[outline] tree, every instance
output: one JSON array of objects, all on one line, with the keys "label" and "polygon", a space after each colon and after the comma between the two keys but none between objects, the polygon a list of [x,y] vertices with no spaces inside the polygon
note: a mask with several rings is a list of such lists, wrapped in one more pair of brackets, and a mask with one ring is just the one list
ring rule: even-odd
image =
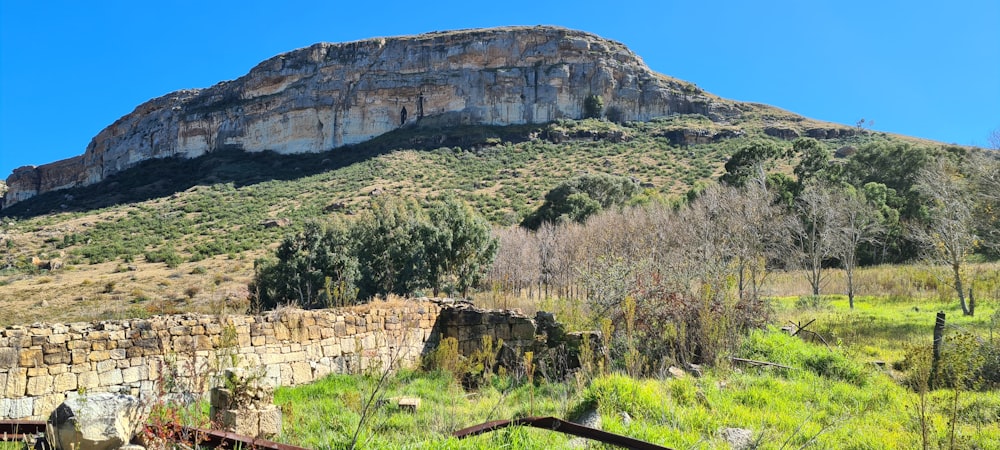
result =
[{"label": "tree", "polygon": [[322,308],[350,303],[356,299],[357,292],[355,285],[359,277],[358,263],[351,244],[350,234],[342,224],[336,222],[327,226],[314,222],[308,222],[302,231],[283,240],[276,252],[276,258],[262,259],[255,262],[255,275],[249,289],[262,308],[273,308],[290,301],[303,308]]},{"label": "tree", "polygon": [[793,170],[794,174],[796,175],[799,186],[803,186],[808,181],[827,174],[830,165],[831,153],[824,145],[815,139],[811,138],[798,138],[793,143],[793,151],[800,156],[800,161]]},{"label": "tree", "polygon": [[775,143],[767,140],[750,140],[740,147],[729,159],[725,165],[726,173],[720,177],[720,181],[730,186],[741,187],[749,180],[765,174],[778,158],[785,154],[785,150]]},{"label": "tree", "polygon": [[429,273],[429,281],[436,296],[443,285],[448,284],[457,287],[465,297],[469,289],[479,283],[485,271],[492,263],[497,253],[498,244],[497,239],[492,236],[489,224],[483,219],[474,213],[470,207],[453,196],[447,196],[430,204],[429,213],[433,237],[426,242]]},{"label": "tree", "polygon": [[587,174],[575,177],[560,184],[546,194],[544,203],[521,222],[523,226],[535,230],[543,223],[565,221],[582,222],[602,209],[617,205],[623,205],[640,191],[639,185],[631,178],[607,174]]},{"label": "tree", "polygon": [[836,209],[834,216],[833,233],[833,255],[839,259],[845,271],[847,282],[847,292],[850,308],[853,309],[855,296],[854,285],[854,270],[858,264],[858,248],[863,244],[875,241],[877,235],[881,233],[881,226],[876,209],[867,199],[863,191],[859,191],[851,187],[834,194],[833,204]]},{"label": "tree", "polygon": [[262,307],[272,308],[290,300],[305,308],[318,308],[344,305],[356,299],[388,294],[407,295],[423,288],[433,288],[435,295],[445,286],[452,286],[467,294],[469,289],[477,284],[496,255],[497,243],[487,223],[466,205],[453,197],[447,196],[430,203],[427,213],[415,200],[381,197],[372,201],[370,210],[348,225],[338,222],[325,226],[318,223],[307,223],[302,232],[286,237],[273,257],[257,261],[251,292]]},{"label": "tree", "polygon": [[584,118],[592,118],[597,119],[601,118],[604,107],[604,103],[602,98],[600,95],[592,94],[586,97],[584,101]]},{"label": "tree", "polygon": [[812,289],[812,295],[818,296],[825,278],[822,271],[823,263],[833,252],[833,237],[831,231],[834,221],[832,210],[833,202],[830,185],[815,183],[806,186],[796,202],[795,209],[799,220],[792,234],[798,246],[802,261],[807,269],[807,278]]},{"label": "tree", "polygon": [[914,228],[912,233],[915,238],[924,245],[927,254],[933,261],[946,264],[951,268],[954,286],[964,315],[974,315],[975,304],[966,304],[962,271],[967,257],[974,251],[978,244],[978,238],[975,221],[975,195],[966,176],[959,172],[957,165],[947,158],[941,157],[919,172],[915,189],[927,198],[927,214],[923,224]]},{"label": "tree", "polygon": [[[864,145],[848,158],[840,169],[840,179],[856,187],[862,187],[869,183],[879,183],[885,186],[885,197],[884,206],[896,210],[900,223],[921,220],[926,211],[923,198],[915,188],[917,176],[922,169],[943,153],[940,149],[893,141],[887,142],[882,141]],[[919,257],[921,247],[920,243],[916,242],[911,234],[903,233],[901,227],[887,229],[882,241],[883,247],[880,255],[875,259],[881,262],[899,262]]]},{"label": "tree", "polygon": [[362,298],[390,294],[405,295],[418,289],[429,287],[428,276],[429,268],[424,241],[434,233],[426,215],[414,199],[402,199],[389,196],[380,196],[372,200],[370,209],[357,220],[351,230],[352,239],[357,243],[357,255],[360,268],[361,278],[359,286]]}]

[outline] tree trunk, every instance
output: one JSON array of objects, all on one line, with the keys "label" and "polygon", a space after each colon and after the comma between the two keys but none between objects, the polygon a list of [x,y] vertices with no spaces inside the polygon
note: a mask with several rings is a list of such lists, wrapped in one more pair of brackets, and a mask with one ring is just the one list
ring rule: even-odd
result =
[{"label": "tree trunk", "polygon": [[961,308],[963,312],[963,315],[970,316],[973,314],[966,303],[964,291],[960,274],[960,264],[955,262],[952,266],[954,275],[955,286],[959,299]]},{"label": "tree trunk", "polygon": [[853,268],[845,270],[847,279],[847,287],[849,302],[849,308],[852,309],[854,308],[854,296],[853,273]]}]

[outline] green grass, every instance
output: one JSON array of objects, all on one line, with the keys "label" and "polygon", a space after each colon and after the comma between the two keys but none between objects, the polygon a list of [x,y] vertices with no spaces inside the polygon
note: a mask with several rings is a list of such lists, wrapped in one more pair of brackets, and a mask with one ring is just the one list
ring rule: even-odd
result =
[{"label": "green grass", "polygon": [[[774,305],[781,322],[817,319],[809,328],[825,335],[830,345],[789,335],[774,326],[751,332],[732,356],[775,363],[790,367],[753,366],[731,361],[706,370],[702,377],[634,379],[621,374],[580,374],[566,382],[544,381],[533,388],[523,379],[498,377],[478,390],[465,392],[448,373],[404,371],[389,379],[384,392],[385,397],[415,396],[424,400],[418,413],[401,412],[391,401],[363,428],[365,448],[565,448],[569,438],[553,432],[530,429],[513,429],[458,441],[448,436],[457,429],[491,420],[542,414],[572,419],[591,407],[600,412],[604,430],[675,448],[728,448],[720,433],[726,427],[751,429],[761,448],[898,449],[921,448],[919,408],[921,396],[903,383],[911,374],[892,368],[911,347],[930,344],[934,316],[939,308],[949,314],[949,332],[965,331],[987,339],[994,303],[981,304],[977,317],[963,317],[952,302],[859,297],[854,310],[848,309],[845,299],[833,295],[818,307],[796,308],[797,298],[775,298]],[[315,448],[341,448],[357,425],[361,399],[375,383],[372,377],[338,375],[308,386],[279,389],[275,400],[285,408],[285,434],[279,440]],[[925,394],[929,448],[949,448],[951,417],[955,414],[957,448],[1000,449],[1000,391],[961,390],[954,411],[955,390],[941,389]],[[884,359],[891,363],[881,368],[871,362]]]},{"label": "green grass", "polygon": [[[880,360],[890,364],[900,361],[908,348],[917,345],[930,345],[933,340],[933,329],[937,312],[942,311],[946,313],[946,333],[965,331],[984,337],[989,335],[992,324],[991,317],[998,307],[994,302],[979,304],[975,317],[964,316],[956,300],[941,301],[934,299],[903,301],[897,298],[865,296],[856,298],[854,310],[849,309],[846,295],[825,296],[828,302],[825,306],[817,308],[795,308],[797,298],[787,297],[775,299],[774,303],[779,323],[786,326],[790,322],[804,325],[811,320],[816,319],[807,329],[821,334],[830,345],[838,346],[859,359],[871,361]],[[993,334],[1000,337],[1000,329],[996,329]]]},{"label": "green grass", "polygon": [[[491,448],[513,444],[518,448],[560,448],[568,441],[563,435],[539,430],[512,430],[471,438],[460,443],[449,436],[453,431],[489,420],[534,415],[566,416],[571,386],[566,384],[545,384],[535,388],[535,402],[532,409],[530,386],[508,377],[501,378],[475,392],[464,392],[450,374],[440,372],[424,373],[402,371],[388,380],[379,395],[389,401],[377,407],[358,438],[365,448]],[[278,388],[274,401],[283,407],[285,428],[281,441],[316,449],[343,448],[349,444],[360,420],[362,408],[378,378],[373,376],[333,375],[311,385],[292,388]],[[419,397],[422,403],[415,413],[400,410],[396,403],[399,397]]]}]

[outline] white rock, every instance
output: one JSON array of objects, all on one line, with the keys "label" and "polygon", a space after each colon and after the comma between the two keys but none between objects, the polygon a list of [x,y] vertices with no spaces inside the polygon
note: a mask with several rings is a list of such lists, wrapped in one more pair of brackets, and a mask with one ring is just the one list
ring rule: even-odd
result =
[{"label": "white rock", "polygon": [[72,450],[113,450],[129,444],[138,429],[145,421],[145,413],[138,399],[131,396],[109,393],[95,393],[68,399],[52,412],[48,421],[46,436],[49,442],[55,449]]}]

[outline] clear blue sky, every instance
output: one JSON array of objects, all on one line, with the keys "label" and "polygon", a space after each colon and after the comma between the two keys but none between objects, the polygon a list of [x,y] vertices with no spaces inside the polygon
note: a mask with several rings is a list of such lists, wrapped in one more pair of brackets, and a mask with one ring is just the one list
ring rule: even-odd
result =
[{"label": "clear blue sky", "polygon": [[967,145],[985,145],[989,132],[1000,127],[1000,2],[989,0],[847,2],[819,0],[769,1],[520,1],[281,1],[26,1],[0,0],[0,179],[20,165],[39,165],[83,153],[93,135],[144,101],[178,89],[208,87],[220,81],[237,78],[267,57],[322,41],[337,42],[459,28],[545,24],[580,29],[622,42],[642,57],[653,70],[696,83],[704,89],[727,98],[771,104],[816,119],[852,124],[861,117],[874,120],[874,129]]}]

